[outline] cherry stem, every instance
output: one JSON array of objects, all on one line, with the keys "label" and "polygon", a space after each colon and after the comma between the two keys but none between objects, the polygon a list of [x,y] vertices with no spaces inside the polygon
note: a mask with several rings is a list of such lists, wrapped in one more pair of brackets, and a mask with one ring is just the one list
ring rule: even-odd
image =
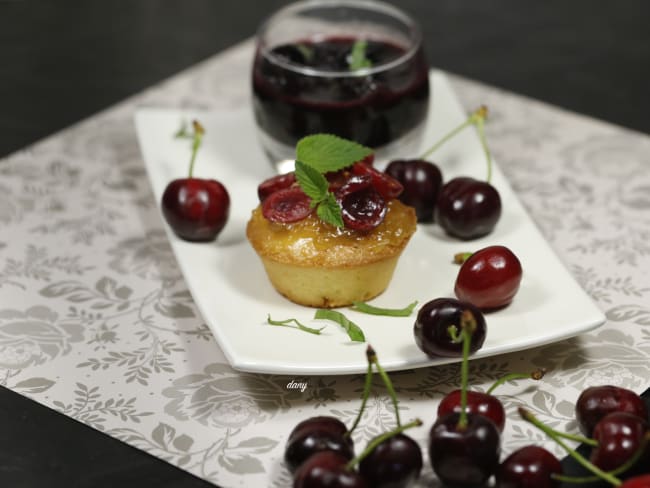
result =
[{"label": "cherry stem", "polygon": [[[639,447],[630,458],[627,459],[622,465],[608,472],[609,474],[614,476],[625,473],[635,465],[643,455],[648,445],[650,445],[650,431],[645,433],[645,434]],[[559,481],[573,483],[589,483],[601,480],[596,476],[592,476],[576,477],[553,473],[551,477]]]},{"label": "cherry stem", "polygon": [[539,420],[529,411],[521,407],[518,410],[521,417],[542,431],[559,445],[572,457],[585,468],[604,480],[615,486],[619,486],[622,482],[610,473],[604,471],[594,465],[580,454],[570,447],[562,440],[562,436],[558,435],[556,431],[547,426]]},{"label": "cherry stem", "polygon": [[188,175],[189,179],[193,177],[193,171],[197,153],[201,145],[203,136],[205,132],[204,128],[197,120],[193,120],[192,123],[193,131],[191,134],[187,132],[185,123],[174,136],[178,138],[191,138],[192,140],[191,156],[190,161]]},{"label": "cherry stem", "polygon": [[364,387],[361,404],[355,421],[345,434],[345,437],[350,437],[360,422],[369,396],[372,384],[372,368],[373,364],[371,357],[376,357],[374,349],[370,346],[368,346],[366,351],[367,363],[367,371],[365,377]]},{"label": "cherry stem", "polygon": [[381,366],[376,355],[373,350],[373,355],[368,357],[369,361],[376,367],[377,371],[382,379],[386,389],[388,392],[390,397],[393,404],[395,415],[397,427],[399,428],[401,424],[399,413],[397,396],[393,386],[392,382],[389,377]]},{"label": "cherry stem", "polygon": [[479,118],[476,123],[479,139],[485,155],[487,163],[487,174],[486,179],[487,183],[491,183],[492,173],[492,161],[490,152],[488,147],[484,129],[485,118]]},{"label": "cherry stem", "polygon": [[[571,434],[554,430],[555,434],[560,437],[570,440],[578,442],[583,443],[592,447],[597,447],[598,443],[596,440],[579,435]],[[550,426],[549,429],[553,429]]]},{"label": "cherry stem", "polygon": [[537,381],[542,379],[546,373],[546,369],[541,368],[536,370],[531,373],[511,373],[503,376],[495,381],[486,392],[488,394],[492,394],[495,389],[505,383],[509,381],[520,379],[532,379]]},{"label": "cherry stem", "polygon": [[487,162],[487,182],[491,182],[492,170],[492,164],[490,152],[487,143],[484,131],[484,125],[488,112],[487,106],[481,106],[470,115],[467,120],[451,131],[443,137],[435,144],[430,148],[424,152],[420,158],[425,159],[433,153],[449,140],[468,126],[473,125],[477,127],[480,142],[485,154]]},{"label": "cherry stem", "polygon": [[471,342],[471,337],[476,328],[476,321],[470,310],[464,310],[461,315],[460,322],[461,326],[462,350],[461,377],[460,415],[457,426],[459,430],[465,429],[468,423],[467,410],[467,393],[469,378],[469,358]]},{"label": "cherry stem", "polygon": [[472,256],[473,252],[462,252],[454,254],[453,262],[456,264],[462,264],[466,261]]},{"label": "cherry stem", "polygon": [[411,428],[422,426],[422,422],[420,419],[416,419],[402,426],[400,426],[377,437],[370,441],[364,450],[364,451],[347,463],[345,468],[348,470],[352,470],[356,466],[378,446],[387,440]]}]

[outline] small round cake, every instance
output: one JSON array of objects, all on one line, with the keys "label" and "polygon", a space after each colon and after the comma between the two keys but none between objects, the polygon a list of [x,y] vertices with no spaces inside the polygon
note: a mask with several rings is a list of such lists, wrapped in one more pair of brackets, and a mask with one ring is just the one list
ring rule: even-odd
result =
[{"label": "small round cake", "polygon": [[334,227],[324,222],[313,212],[305,218],[291,223],[277,223],[264,217],[261,205],[254,210],[247,226],[247,236],[254,249],[260,257],[270,280],[275,289],[291,301],[306,306],[328,308],[347,306],[356,301],[366,301],[382,293],[388,286],[401,253],[416,230],[416,210],[392,198],[386,204],[386,214],[379,225],[368,231]]}]

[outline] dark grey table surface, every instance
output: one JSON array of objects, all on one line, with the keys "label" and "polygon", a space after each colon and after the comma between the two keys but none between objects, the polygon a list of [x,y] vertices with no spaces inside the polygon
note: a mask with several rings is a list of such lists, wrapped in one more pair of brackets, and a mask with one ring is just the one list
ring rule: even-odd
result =
[{"label": "dark grey table surface", "polygon": [[[130,0],[68,0],[54,1],[0,0],[0,157],[16,151],[251,36],[262,19],[287,1],[273,0]],[[588,0],[525,2],[518,0],[405,0],[392,2],[416,16],[422,24],[428,56],[433,66],[630,128],[650,134],[650,98],[648,91],[650,76],[650,3],[646,0]],[[0,387],[0,484],[9,487],[187,487],[214,486]]]}]

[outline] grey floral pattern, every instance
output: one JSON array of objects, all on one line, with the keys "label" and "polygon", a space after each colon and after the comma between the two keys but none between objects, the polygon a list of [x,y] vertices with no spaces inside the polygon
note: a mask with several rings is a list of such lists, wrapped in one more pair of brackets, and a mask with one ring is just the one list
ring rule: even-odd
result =
[{"label": "grey floral pattern", "polygon": [[14,369],[23,369],[33,365],[38,365],[70,352],[73,343],[83,341],[83,329],[79,324],[59,319],[58,314],[45,306],[33,306],[24,311],[5,309],[0,311],[0,368],[9,370]]},{"label": "grey floral pattern", "polygon": [[[146,177],[132,123],[134,109],[142,105],[227,111],[249,102],[245,79],[253,51],[248,41],[90,119],[0,161],[0,222],[4,231],[0,243],[0,384],[222,486],[290,486],[290,477],[282,462],[283,440],[296,421],[312,415],[333,415],[348,423],[355,418],[364,381],[360,376],[290,377],[240,373],[231,369],[197,310],[173,256]],[[468,110],[485,103],[490,109],[488,135],[494,155],[529,213],[571,272],[607,316],[606,326],[580,337],[518,353],[471,362],[471,387],[482,391],[506,372],[548,368],[542,382],[511,381],[497,390],[509,414],[504,439],[504,453],[531,441],[556,450],[540,433],[516,418],[517,407],[526,405],[553,426],[574,431],[573,404],[582,387],[608,382],[641,391],[650,384],[650,282],[644,270],[650,269],[650,138],[453,76],[451,82]],[[423,446],[440,397],[459,386],[457,364],[391,374],[399,397],[401,419],[421,418],[426,425],[411,432]],[[394,424],[392,406],[378,378],[354,441],[360,445]],[[419,486],[437,486],[433,473],[427,467]]]}]

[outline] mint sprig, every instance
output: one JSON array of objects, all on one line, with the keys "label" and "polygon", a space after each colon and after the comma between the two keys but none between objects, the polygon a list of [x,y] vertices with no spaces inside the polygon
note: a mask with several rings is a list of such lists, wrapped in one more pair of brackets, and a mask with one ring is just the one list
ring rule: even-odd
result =
[{"label": "mint sprig", "polygon": [[314,315],[314,319],[324,319],[333,321],[340,325],[347,333],[350,339],[354,342],[365,342],[365,337],[363,332],[360,327],[351,321],[342,313],[331,309],[318,309]]},{"label": "mint sprig", "polygon": [[363,159],[373,153],[372,149],[352,141],[330,134],[316,134],[307,136],[298,141],[296,148],[296,160],[304,163],[322,173],[337,171]]},{"label": "mint sprig", "polygon": [[353,71],[364,68],[369,68],[373,66],[371,60],[366,57],[367,44],[368,44],[366,40],[357,40],[353,45],[350,53],[349,60],[349,69]]},{"label": "mint sprig", "polygon": [[321,220],[331,225],[338,227],[343,227],[344,223],[342,217],[341,209],[333,194],[329,190],[329,185],[327,179],[317,170],[310,166],[300,161],[296,161],[295,166],[295,173],[297,181],[304,192],[311,200],[310,204],[312,208],[316,207],[316,213]]},{"label": "mint sprig", "polygon": [[317,170],[299,160],[295,161],[295,173],[296,179],[304,193],[312,199],[312,207],[314,207],[321,202],[327,197],[329,185],[326,178]]},{"label": "mint sprig", "polygon": [[409,317],[419,302],[415,301],[403,308],[386,308],[376,307],[365,302],[354,301],[353,304],[352,309],[363,313],[375,315],[398,317]]},{"label": "mint sprig", "polygon": [[296,149],[295,176],[300,187],[311,200],[311,207],[316,209],[316,213],[321,220],[329,224],[340,228],[344,226],[341,209],[333,194],[329,190],[329,184],[323,173],[338,171],[363,159],[373,153],[372,149],[342,138],[329,134],[316,134],[305,137],[298,142]]},{"label": "mint sprig", "polygon": [[275,326],[283,326],[293,328],[290,324],[295,324],[295,328],[312,334],[319,335],[325,327],[318,329],[308,327],[303,324],[294,318],[290,318],[285,320],[273,320],[269,314],[267,317],[267,324]]},{"label": "mint sprig", "polygon": [[345,227],[340,206],[331,192],[328,193],[324,200],[319,203],[317,209],[317,216],[323,221],[339,228]]}]

